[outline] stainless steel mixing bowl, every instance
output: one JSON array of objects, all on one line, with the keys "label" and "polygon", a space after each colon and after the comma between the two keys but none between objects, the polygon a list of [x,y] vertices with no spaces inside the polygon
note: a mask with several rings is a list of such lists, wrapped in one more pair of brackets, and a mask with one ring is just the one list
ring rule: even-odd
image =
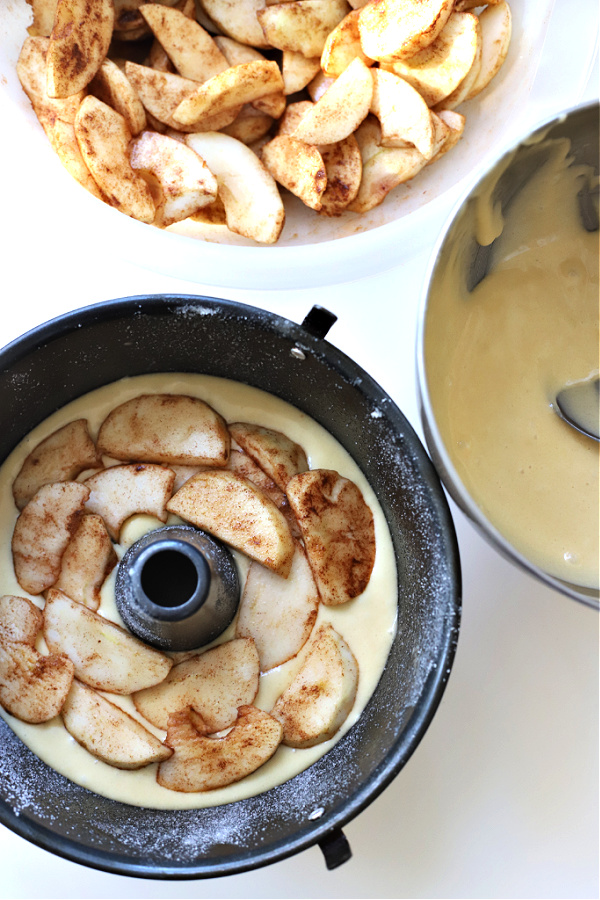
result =
[{"label": "stainless steel mixing bowl", "polygon": [[[599,153],[599,107],[597,102],[576,107],[539,124],[533,131],[502,153],[476,182],[450,216],[433,252],[420,306],[417,346],[417,366],[422,422],[429,451],[443,483],[453,499],[489,542],[505,556],[551,587],[576,600],[595,608],[600,608],[598,589],[578,586],[548,574],[517,551],[485,515],[459,476],[439,428],[431,394],[431,385],[426,356],[426,340],[428,328],[437,312],[436,296],[441,296],[446,269],[458,262],[467,290],[472,290],[486,275],[492,259],[493,245],[480,246],[475,237],[476,197],[492,187],[491,201],[501,205],[503,215],[510,216],[509,204],[547,157],[550,142],[565,137],[571,141],[571,154],[575,163],[591,165],[598,173]],[[581,200],[581,214],[587,231],[598,228],[597,212],[590,198],[583,196]]]}]

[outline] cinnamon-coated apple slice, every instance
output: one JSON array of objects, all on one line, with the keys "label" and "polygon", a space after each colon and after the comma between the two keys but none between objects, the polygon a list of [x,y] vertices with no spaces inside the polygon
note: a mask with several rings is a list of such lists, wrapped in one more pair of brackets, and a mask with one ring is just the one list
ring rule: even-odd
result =
[{"label": "cinnamon-coated apple slice", "polygon": [[281,665],[296,655],[308,640],[317,617],[319,596],[309,564],[302,546],[297,544],[290,575],[284,580],[264,567],[253,563],[249,568],[240,605],[235,634],[239,637],[251,637],[255,642],[259,655],[261,672],[267,671]]},{"label": "cinnamon-coated apple slice", "polygon": [[134,170],[140,172],[147,180],[151,187],[156,205],[155,226],[165,228],[194,214],[200,209],[215,202],[217,194],[217,181],[201,158],[190,148],[180,141],[163,134],[151,131],[144,131],[130,145],[130,162]]},{"label": "cinnamon-coated apple slice", "polygon": [[173,113],[174,120],[184,126],[191,126],[200,121],[232,109],[239,109],[244,103],[249,103],[275,93],[282,95],[284,86],[280,70],[276,62],[265,59],[256,59],[231,66],[198,86],[193,94],[182,101]]},{"label": "cinnamon-coated apple slice", "polygon": [[320,57],[329,34],[350,10],[345,0],[302,0],[302,2],[286,2],[269,5],[257,11],[256,15],[266,39],[271,46],[284,51],[288,50],[301,53],[308,58]]},{"label": "cinnamon-coated apple slice", "polygon": [[79,482],[67,481],[42,486],[20,513],[14,528],[11,547],[16,578],[21,587],[30,594],[40,594],[54,583],[59,576],[63,554],[82,517],[85,504],[90,494],[89,488]]},{"label": "cinnamon-coated apple slice", "polygon": [[228,68],[229,63],[216,44],[212,36],[194,18],[190,18],[181,11],[158,3],[144,3],[140,8],[140,12],[152,30],[155,37],[168,55],[177,71],[182,77],[201,83]]},{"label": "cinnamon-coated apple slice", "polygon": [[[226,468],[243,478],[252,482],[266,494],[284,514],[290,508],[285,494],[267,474],[254,461],[246,452],[232,448]],[[194,466],[183,466],[171,465],[170,467],[175,473],[175,480],[173,488],[174,495],[190,478],[202,471],[206,471],[206,467]],[[288,525],[293,520],[295,525],[295,518],[291,514],[288,518]],[[299,530],[296,535],[299,537]]]},{"label": "cinnamon-coated apple slice", "polygon": [[277,485],[283,492],[291,477],[308,469],[308,462],[304,449],[298,444],[279,431],[250,423],[237,422],[229,425],[229,429],[232,436],[237,443]]},{"label": "cinnamon-coated apple slice", "polygon": [[82,156],[75,133],[74,120],[86,92],[82,91],[67,98],[59,99],[49,97],[47,93],[46,66],[49,38],[42,36],[32,36],[25,39],[17,62],[16,71],[22,87],[31,102],[34,111],[49,140],[54,151],[69,174],[98,199],[106,199],[91,174]]},{"label": "cinnamon-coated apple slice", "polygon": [[211,116],[190,126],[184,126],[173,118],[173,112],[182,101],[193,94],[199,86],[197,82],[168,71],[162,71],[127,60],[125,67],[125,74],[131,82],[146,110],[149,124],[157,130],[162,130],[167,126],[179,132],[213,131],[225,127],[234,121],[239,109],[230,109],[218,116]]},{"label": "cinnamon-coated apple slice", "polygon": [[244,478],[250,480],[272,500],[285,517],[294,540],[301,540],[301,534],[295,517],[291,509],[286,495],[277,485],[273,479],[244,451],[232,449],[227,468]]},{"label": "cinnamon-coated apple slice", "polygon": [[173,751],[167,747],[154,735],[132,716],[88,686],[74,679],[66,700],[61,710],[61,716],[66,729],[77,742],[98,759],[116,768],[132,770],[168,759]]},{"label": "cinnamon-coated apple slice", "polygon": [[107,54],[112,36],[115,19],[115,12],[113,0],[96,0],[92,3],[87,0],[58,0],[48,51],[47,89],[50,97],[64,98],[72,95],[85,88],[94,76]]},{"label": "cinnamon-coated apple slice", "polygon": [[226,423],[214,409],[201,399],[181,394],[145,394],[133,398],[121,404],[110,412],[101,425],[97,440],[99,451],[119,460],[129,461],[186,465],[207,465],[222,466],[226,464],[229,456],[230,439]]},{"label": "cinnamon-coated apple slice", "polygon": [[43,616],[41,610],[26,598],[12,595],[5,595],[0,598],[0,641],[15,641],[34,645],[36,637],[43,624]]},{"label": "cinnamon-coated apple slice", "polygon": [[110,59],[106,58],[90,84],[89,89],[91,93],[123,116],[132,135],[136,135],[146,128],[147,120],[144,108],[137,94],[122,68]]},{"label": "cinnamon-coated apple slice", "polygon": [[102,517],[94,514],[83,516],[77,529],[66,548],[62,558],[59,577],[54,584],[55,588],[62,591],[72,599],[95,611],[99,607],[101,599],[100,592],[104,582],[118,561],[118,558]]},{"label": "cinnamon-coated apple slice", "polygon": [[154,220],[155,208],[150,189],[143,177],[134,171],[130,165],[128,150],[132,135],[125,117],[108,105],[89,93],[81,103],[74,120],[75,133],[81,154],[90,172],[109,204],[129,216],[149,224]]},{"label": "cinnamon-coated apple slice", "polygon": [[251,482],[228,470],[203,471],[187,481],[167,504],[167,510],[199,528],[207,531],[256,561],[286,577],[290,569],[294,552],[294,543],[284,515],[266,495]]},{"label": "cinnamon-coated apple slice", "polygon": [[361,10],[358,21],[361,45],[364,53],[374,60],[385,62],[411,57],[434,41],[446,23],[454,6],[454,0],[374,0],[370,0]]},{"label": "cinnamon-coated apple slice", "polygon": [[246,45],[257,48],[266,48],[270,46],[264,35],[257,18],[257,13],[264,5],[264,0],[211,0],[200,0],[200,7],[203,13],[208,16],[216,30]]},{"label": "cinnamon-coated apple slice", "polygon": [[[230,67],[255,60],[264,60],[265,58],[259,51],[225,36],[216,36],[214,39],[215,43],[226,58]],[[251,106],[259,112],[276,119],[282,115],[286,105],[285,95],[283,90],[270,94],[252,101]]]},{"label": "cinnamon-coated apple slice", "polygon": [[103,518],[111,538],[117,542],[121,528],[124,522],[134,514],[143,513],[154,516],[164,523],[167,519],[166,504],[171,494],[175,476],[172,470],[156,464],[141,463],[135,464],[114,466],[104,469],[87,479],[84,483],[90,492],[86,507],[87,512],[98,514]]},{"label": "cinnamon-coated apple slice", "polygon": [[201,717],[197,716],[191,710],[182,710],[172,715],[169,720],[166,742],[174,751],[172,758],[160,764],[157,774],[157,783],[171,790],[182,792],[206,791],[221,788],[238,781],[255,771],[270,759],[281,742],[282,725],[267,713],[251,706],[242,706],[233,728],[223,738],[207,737]]},{"label": "cinnamon-coated apple slice", "polygon": [[13,495],[17,508],[21,511],[43,484],[75,480],[80,473],[98,465],[98,456],[95,445],[90,436],[86,419],[77,419],[58,429],[38,444],[27,456],[13,483]]},{"label": "cinnamon-coated apple slice", "polygon": [[30,6],[33,14],[33,19],[32,23],[27,30],[30,35],[34,36],[49,36],[52,30],[53,25],[56,12],[57,0],[31,0]]},{"label": "cinnamon-coated apple slice", "polygon": [[293,135],[297,139],[314,144],[331,144],[342,140],[354,132],[368,114],[373,94],[373,81],[370,70],[360,57],[355,57],[342,74],[334,79],[329,87],[315,103],[302,119]]},{"label": "cinnamon-coated apple slice", "polygon": [[310,58],[305,57],[302,53],[296,51],[284,50],[282,54],[282,75],[284,83],[284,92],[286,96],[302,91],[312,80],[316,76],[321,72],[320,57]]},{"label": "cinnamon-coated apple slice", "polygon": [[119,626],[71,599],[60,591],[52,589],[47,592],[44,613],[44,636],[49,649],[55,653],[64,653],[73,661],[77,678],[94,688],[120,694],[129,694],[164,681],[173,663],[166,655],[146,645]]},{"label": "cinnamon-coated apple slice", "polygon": [[471,13],[453,11],[436,40],[413,56],[403,60],[397,60],[389,65],[389,69],[416,89],[430,108],[442,102],[456,90],[466,77],[480,52],[481,41],[477,16]]},{"label": "cinnamon-coated apple slice", "polygon": [[165,680],[158,686],[134,693],[133,699],[136,709],[150,722],[157,727],[166,729],[170,714],[189,706],[202,716],[210,732],[216,732],[230,726],[235,720],[238,707],[253,702],[258,690],[259,668],[259,658],[254,642],[246,637],[225,642],[203,653],[194,656],[174,666]]},{"label": "cinnamon-coated apple slice", "polygon": [[10,641],[0,640],[0,703],[10,714],[23,721],[34,724],[48,721],[59,713],[72,684],[74,667],[70,659],[62,653],[43,656],[28,642]]},{"label": "cinnamon-coated apple slice", "polygon": [[327,605],[340,605],[360,595],[367,586],[375,560],[375,536],[373,515],[360,490],[353,482],[333,470],[317,469],[294,476],[287,485],[286,493],[301,530],[310,564],[322,601]]},{"label": "cinnamon-coated apple slice", "polygon": [[282,134],[273,138],[262,147],[260,158],[268,170],[278,183],[302,200],[305,205],[317,211],[321,209],[321,198],[327,186],[327,175],[323,159],[317,147],[296,139],[292,136]]},{"label": "cinnamon-coated apple slice", "polygon": [[346,719],[351,710],[355,700],[358,682],[358,664],[349,646],[339,633],[328,623],[319,627],[302,666],[289,686],[278,699],[271,713],[283,726],[283,743],[294,748],[307,748],[323,742],[333,737]]}]

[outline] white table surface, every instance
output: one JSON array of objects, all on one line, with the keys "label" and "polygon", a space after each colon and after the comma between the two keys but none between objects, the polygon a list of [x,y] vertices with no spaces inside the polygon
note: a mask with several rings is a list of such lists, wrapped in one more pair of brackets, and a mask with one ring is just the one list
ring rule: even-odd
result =
[{"label": "white table surface", "polygon": [[[351,861],[329,873],[317,847],[270,867],[241,875],[203,881],[163,882],[107,874],[70,863],[32,845],[0,825],[0,897],[5,898],[318,898],[598,898],[598,614],[544,587],[498,556],[453,506],[463,568],[463,616],[457,656],[442,704],[416,753],[389,788],[344,830],[354,852]],[[321,303],[340,317],[327,338],[370,372],[395,400],[420,435],[413,359],[417,303],[431,248],[443,221],[430,220],[431,242],[389,272],[349,284],[312,290],[267,292],[216,289],[155,274],[115,258],[97,266],[97,250],[86,245],[84,233],[67,249],[60,227],[59,211],[4,203],[0,228],[2,251],[0,345],[53,316],[87,304],[133,294],[179,292],[220,296],[263,307],[299,322],[314,303]],[[598,96],[597,69],[584,96]],[[17,196],[16,171],[4,191]]]}]

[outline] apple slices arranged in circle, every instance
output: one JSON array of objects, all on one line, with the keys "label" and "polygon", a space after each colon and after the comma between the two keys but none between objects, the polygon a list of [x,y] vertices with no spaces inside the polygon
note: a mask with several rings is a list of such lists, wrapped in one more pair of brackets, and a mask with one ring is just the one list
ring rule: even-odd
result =
[{"label": "apple slices arranged in circle", "polygon": [[[11,486],[18,513],[11,544],[15,577],[27,596],[0,596],[0,703],[8,713],[28,723],[42,723],[60,715],[67,731],[85,750],[108,765],[129,770],[156,764],[158,785],[177,792],[211,791],[243,779],[271,758],[281,743],[298,749],[326,742],[338,733],[355,703],[359,672],[351,649],[326,612],[359,596],[368,585],[375,558],[374,518],[357,485],[332,469],[311,469],[304,448],[282,432],[251,422],[228,422],[210,405],[192,395],[145,393],[118,405],[105,417],[94,439],[85,418],[70,422],[43,439],[29,452]],[[139,640],[104,613],[104,586],[124,551],[118,542],[124,522],[141,513],[170,524],[182,520],[212,534],[249,559],[237,618],[215,645],[180,654],[159,651]],[[261,677],[294,660],[274,699],[260,701]]]}]

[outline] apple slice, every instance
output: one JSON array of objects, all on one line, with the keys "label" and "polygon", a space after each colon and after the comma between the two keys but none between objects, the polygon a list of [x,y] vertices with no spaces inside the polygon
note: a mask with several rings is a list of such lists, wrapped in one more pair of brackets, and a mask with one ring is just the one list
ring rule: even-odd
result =
[{"label": "apple slice", "polygon": [[257,464],[250,455],[241,450],[233,449],[231,452],[228,468],[233,472],[241,477],[249,480],[270,497],[277,507],[281,509],[288,505],[287,497],[283,491],[279,488],[271,477],[261,468]]},{"label": "apple slice", "polygon": [[336,77],[342,74],[352,60],[356,57],[360,57],[367,66],[373,65],[373,61],[363,53],[358,26],[359,10],[351,10],[329,34],[325,43],[321,57],[321,69],[326,76]]},{"label": "apple slice", "polygon": [[117,768],[130,770],[144,767],[152,763],[161,762],[169,758],[173,752],[133,717],[88,686],[74,679],[66,700],[61,710],[61,715],[66,729],[77,742],[98,759]]},{"label": "apple slice", "polygon": [[339,216],[357,196],[362,178],[362,159],[360,149],[357,141],[353,134],[336,143],[327,145],[319,145],[319,149],[325,165],[327,176],[327,188],[322,196],[320,213],[329,216]]},{"label": "apple slice", "polygon": [[125,65],[125,72],[135,89],[146,110],[149,124],[158,131],[167,126],[179,132],[208,132],[215,131],[232,123],[239,111],[239,107],[225,111],[217,116],[207,118],[190,126],[185,126],[173,119],[173,112],[184,99],[192,95],[198,87],[198,83],[167,71],[161,71],[129,61]]},{"label": "apple slice", "polygon": [[277,135],[287,134],[291,135],[299,125],[304,115],[313,107],[314,103],[309,100],[295,101],[297,102],[288,103],[285,112],[279,121]]},{"label": "apple slice", "polygon": [[131,217],[146,223],[152,223],[155,215],[155,209],[150,190],[143,178],[131,168],[128,151],[132,135],[123,116],[109,106],[90,94],[82,102],[75,118],[74,127],[81,154],[89,170],[109,204]]},{"label": "apple slice", "polygon": [[311,58],[307,58],[302,54],[296,51],[284,50],[282,56],[282,75],[284,82],[284,92],[286,96],[302,91],[313,79],[321,70],[320,57]]},{"label": "apple slice", "polygon": [[85,88],[93,78],[107,54],[112,36],[115,18],[115,13],[113,0],[96,0],[92,3],[87,0],[58,0],[48,51],[47,84],[49,96],[59,98],[69,97]]},{"label": "apple slice", "polygon": [[217,181],[204,162],[193,150],[184,144],[165,135],[145,130],[130,146],[130,161],[133,169],[141,173],[149,183],[152,190],[156,206],[154,225],[163,228],[189,217],[203,207],[215,201],[217,193]]},{"label": "apple slice", "polygon": [[321,198],[326,188],[327,182],[326,171],[322,156],[316,147],[285,134],[276,136],[262,147],[260,157],[268,170],[279,183],[302,201],[308,207],[318,211],[321,207]]},{"label": "apple slice", "polygon": [[243,143],[228,135],[213,133],[186,135],[186,143],[201,156],[216,177],[219,187],[219,196],[225,208],[227,227],[232,231],[261,243],[274,244],[280,236],[285,219],[284,207],[275,181],[253,151]]},{"label": "apple slice", "polygon": [[33,14],[33,19],[32,23],[27,30],[30,35],[35,36],[43,36],[48,37],[51,33],[56,12],[57,0],[30,0],[30,4]]},{"label": "apple slice", "polygon": [[198,122],[275,93],[283,93],[284,84],[277,62],[264,59],[258,59],[232,66],[197,87],[196,91],[182,101],[173,113],[174,120],[185,126],[191,126]]},{"label": "apple slice", "polygon": [[354,483],[332,470],[317,469],[294,476],[288,484],[286,492],[301,529],[309,561],[322,601],[329,606],[342,604],[360,595],[368,585],[375,558],[375,536],[373,515],[360,490]]},{"label": "apple slice", "polygon": [[308,469],[308,462],[305,452],[301,446],[279,431],[254,424],[237,422],[229,425],[230,433],[236,442],[277,485],[284,492],[290,479],[295,475]]},{"label": "apple slice", "polygon": [[379,123],[375,117],[369,115],[356,131],[355,136],[360,149],[362,161],[362,177],[358,193],[347,208],[353,212],[362,213],[370,210],[382,203],[389,192],[399,185],[412,179],[423,169],[427,161],[416,147],[396,148],[386,148],[381,145],[381,129]]},{"label": "apple slice", "polygon": [[373,81],[370,70],[360,57],[356,57],[326,91],[302,119],[292,136],[311,144],[330,144],[340,141],[355,131],[368,114],[373,95]]},{"label": "apple slice", "polygon": [[294,748],[304,748],[316,745],[332,738],[346,719],[351,710],[355,700],[358,682],[358,664],[347,642],[328,623],[319,627],[303,663],[290,685],[278,699],[271,713],[283,725],[283,743]]},{"label": "apple slice", "polygon": [[49,721],[59,713],[68,694],[73,680],[74,666],[70,659],[62,653],[44,656],[27,642],[9,641],[0,640],[0,703],[10,714],[23,721],[34,724]]},{"label": "apple slice", "polygon": [[78,527],[66,548],[62,557],[60,573],[53,586],[67,595],[72,599],[93,610],[97,610],[101,601],[100,591],[104,582],[119,560],[103,520],[99,515],[84,515]]},{"label": "apple slice", "polygon": [[166,740],[167,745],[175,750],[172,758],[160,764],[157,774],[158,783],[168,789],[183,792],[206,791],[224,787],[240,780],[255,771],[272,757],[281,742],[282,730],[281,724],[265,712],[251,706],[240,706],[238,717],[233,727],[226,736],[221,738],[209,737],[203,733],[202,720],[188,710],[181,710],[170,717]]},{"label": "apple slice", "polygon": [[201,83],[228,68],[228,62],[210,35],[195,19],[191,19],[179,10],[156,3],[144,3],[140,8],[140,12],[152,30],[156,38],[168,55],[180,76]]},{"label": "apple slice", "polygon": [[251,482],[227,470],[215,470],[200,473],[188,481],[167,504],[167,510],[196,526],[209,532],[241,552],[285,577],[289,574],[294,552],[294,544],[284,515],[266,495]]},{"label": "apple slice", "polygon": [[464,131],[466,119],[463,115],[453,110],[447,109],[442,109],[437,114],[448,129],[448,134],[437,153],[427,164],[429,165],[435,162],[442,156],[458,143]]},{"label": "apple slice", "polygon": [[17,73],[23,89],[29,98],[33,109],[55,152],[70,175],[87,190],[99,199],[104,200],[102,193],[90,173],[82,157],[76,137],[73,123],[80,104],[84,96],[83,91],[64,99],[49,98],[46,88],[46,64],[49,39],[45,37],[30,37],[25,40],[17,63]]},{"label": "apple slice", "polygon": [[54,583],[59,576],[63,554],[72,536],[77,529],[90,493],[89,488],[78,482],[67,481],[42,486],[24,508],[17,519],[12,538],[12,555],[16,578],[21,587],[30,594],[40,594]]},{"label": "apple slice", "polygon": [[120,694],[129,694],[163,681],[171,668],[172,661],[161,652],[149,647],[119,626],[71,599],[59,590],[51,589],[47,592],[44,613],[44,636],[49,649],[55,653],[65,653],[74,663],[76,678],[94,688]]},{"label": "apple slice", "polygon": [[87,469],[96,467],[99,463],[98,452],[89,434],[87,419],[78,419],[60,428],[43,440],[29,453],[13,483],[12,491],[17,508],[22,510],[43,484],[75,480],[80,473]]},{"label": "apple slice", "polygon": [[166,729],[170,714],[189,706],[202,716],[211,734],[230,726],[235,721],[238,707],[252,703],[258,691],[259,669],[258,653],[252,640],[245,638],[228,641],[175,665],[161,684],[135,693],[132,699],[138,712],[158,728]]},{"label": "apple slice", "polygon": [[452,11],[455,0],[376,0],[371,0],[361,9],[358,22],[361,42],[364,52],[372,59],[384,62],[411,57],[434,41],[444,26]]},{"label": "apple slice", "polygon": [[245,104],[233,123],[221,130],[221,133],[228,135],[234,138],[248,146],[253,144],[266,136],[270,130],[274,120],[270,115],[262,113],[252,104]]},{"label": "apple slice", "polygon": [[449,111],[453,110],[465,101],[469,96],[478,78],[481,67],[482,55],[482,45],[481,29],[477,20],[477,43],[474,60],[469,70],[463,79],[454,90],[439,103],[435,105],[434,110],[438,113],[442,111]]},{"label": "apple slice", "polygon": [[172,465],[168,467],[175,473],[175,480],[173,486],[173,494],[175,494],[188,480],[201,471],[205,471],[205,467],[199,466],[186,466]]},{"label": "apple slice", "polygon": [[296,655],[308,640],[317,617],[319,596],[309,564],[302,546],[297,544],[290,574],[285,581],[274,573],[254,563],[249,568],[240,605],[236,628],[236,636],[253,638],[258,651],[262,673],[281,665]]},{"label": "apple slice", "polygon": [[283,51],[289,50],[301,53],[308,58],[320,57],[327,38],[332,29],[339,23],[350,10],[346,0],[298,0],[298,2],[282,2],[259,9],[256,15],[268,44]]},{"label": "apple slice", "polygon": [[100,427],[97,442],[100,452],[119,460],[186,465],[208,465],[221,466],[227,464],[230,442],[229,433],[224,419],[208,404],[197,398],[181,394],[147,394],[135,397],[118,406],[109,413]]},{"label": "apple slice", "polygon": [[319,71],[307,86],[307,91],[312,101],[316,103],[334,83],[337,77],[327,76],[321,71]]},{"label": "apple slice", "polygon": [[413,144],[427,160],[434,154],[436,145],[434,124],[430,110],[420,93],[406,81],[391,72],[380,69],[372,69],[373,94],[370,110],[379,120],[381,125],[381,144],[385,147],[403,147],[407,144]]},{"label": "apple slice", "polygon": [[43,616],[41,610],[25,597],[5,595],[0,598],[0,641],[9,641],[25,643],[34,646],[37,635],[43,625]]},{"label": "apple slice", "polygon": [[[234,66],[244,63],[259,60],[265,61],[265,57],[257,50],[240,43],[230,38],[217,35],[214,39],[216,44],[226,58],[229,65]],[[285,110],[286,102],[284,91],[280,91],[269,94],[252,101],[251,106],[260,112],[275,118],[279,118]]]},{"label": "apple slice", "polygon": [[98,514],[103,518],[111,538],[118,541],[121,528],[124,522],[134,514],[142,513],[154,516],[164,523],[167,519],[166,503],[171,495],[175,476],[173,471],[156,464],[140,464],[119,465],[106,468],[87,479],[85,483],[90,492],[86,507],[87,512]]},{"label": "apple slice", "polygon": [[466,99],[470,100],[484,90],[502,67],[508,53],[512,30],[512,16],[510,6],[506,1],[486,6],[479,16],[479,24],[481,31],[481,65],[476,79]]},{"label": "apple slice", "polygon": [[199,0],[199,4],[202,10],[223,34],[251,47],[266,48],[270,46],[265,37],[257,18],[257,13],[264,5],[264,0]]},{"label": "apple slice", "polygon": [[228,467],[231,471],[252,482],[270,498],[281,511],[285,517],[294,540],[301,540],[300,531],[295,517],[289,506],[288,500],[285,494],[275,483],[252,459],[249,455],[242,451],[233,449],[231,453]]},{"label": "apple slice", "polygon": [[409,58],[389,64],[391,71],[402,78],[417,90],[429,107],[435,106],[456,90],[471,69],[476,58],[480,41],[478,17],[469,12],[453,12],[435,41]]},{"label": "apple slice", "polygon": [[132,135],[138,135],[146,126],[146,114],[143,106],[125,73],[115,62],[106,57],[89,86],[89,91],[102,101],[114,109],[123,116]]}]

